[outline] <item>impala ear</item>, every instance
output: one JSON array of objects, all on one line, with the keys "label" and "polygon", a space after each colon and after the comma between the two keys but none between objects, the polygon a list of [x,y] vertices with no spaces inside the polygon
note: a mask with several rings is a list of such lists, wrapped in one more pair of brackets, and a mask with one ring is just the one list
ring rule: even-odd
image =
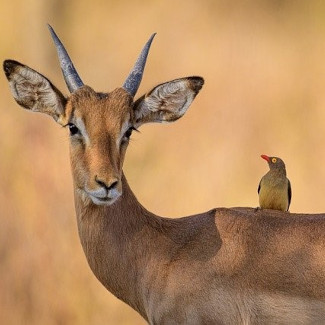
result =
[{"label": "impala ear", "polygon": [[151,91],[137,100],[134,105],[134,114],[135,126],[139,126],[142,124],[152,122],[171,122],[176,120],[183,116],[202,87],[204,83],[203,77],[188,77],[175,80],[161,84],[152,89]]},{"label": "impala ear", "polygon": [[66,102],[65,98],[62,94],[49,80],[39,73],[32,69],[16,61],[10,60],[6,60],[3,64],[4,71],[8,80],[12,94],[17,103],[24,108],[32,111],[45,113],[53,117],[56,122],[63,115]]}]

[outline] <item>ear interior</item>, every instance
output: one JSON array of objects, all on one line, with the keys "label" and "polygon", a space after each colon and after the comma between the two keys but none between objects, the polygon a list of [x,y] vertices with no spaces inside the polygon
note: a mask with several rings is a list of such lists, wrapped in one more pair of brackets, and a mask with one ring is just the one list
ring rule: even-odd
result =
[{"label": "ear interior", "polygon": [[59,117],[63,114],[66,101],[65,97],[62,94],[48,79],[41,74],[25,65],[13,60],[6,60],[3,64],[4,71],[8,80],[12,94],[17,103],[23,107],[32,111],[45,113],[53,117],[57,121]]},{"label": "ear interior", "polygon": [[159,85],[154,88],[147,94],[136,101],[134,106],[135,122],[138,125],[151,122],[171,122],[176,120],[183,116],[198,93],[204,84],[203,78],[199,77],[188,77],[167,82]]}]

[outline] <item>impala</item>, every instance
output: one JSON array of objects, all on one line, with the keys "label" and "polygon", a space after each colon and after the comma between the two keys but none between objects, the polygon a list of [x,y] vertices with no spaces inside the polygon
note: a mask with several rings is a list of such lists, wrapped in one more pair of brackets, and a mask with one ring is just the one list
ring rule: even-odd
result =
[{"label": "impala", "polygon": [[145,123],[175,121],[183,115],[203,85],[202,77],[187,77],[160,84],[138,99],[134,98],[140,83],[149,49],[154,35],[146,43],[135,65],[123,86],[107,93],[99,93],[83,83],[58,37],[50,26],[65,80],[71,94],[67,99],[46,77],[23,64],[10,60],[4,61],[4,69],[14,98],[19,105],[32,111],[45,113],[53,117],[56,122],[70,130],[70,153],[74,184],[75,206],[81,243],[91,269],[100,282],[113,294],[136,310],[149,324],[325,324],[325,215],[306,215],[248,208],[218,208],[201,214],[175,219],[160,217],[146,210],[137,200],[129,186],[122,168],[126,150],[132,131]]}]

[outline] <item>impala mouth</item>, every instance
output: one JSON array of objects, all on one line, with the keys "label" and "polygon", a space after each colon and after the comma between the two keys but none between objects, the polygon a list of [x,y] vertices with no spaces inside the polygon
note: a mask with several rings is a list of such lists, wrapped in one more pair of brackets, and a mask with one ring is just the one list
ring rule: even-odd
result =
[{"label": "impala mouth", "polygon": [[110,190],[107,194],[106,192],[104,197],[104,195],[97,195],[100,193],[93,193],[89,191],[85,190],[85,191],[87,195],[95,205],[110,205],[114,203],[121,195],[121,194],[119,191],[115,190]]},{"label": "impala mouth", "polygon": [[89,196],[94,204],[99,205],[110,205],[112,204],[119,198],[120,194],[113,197],[98,197],[91,195],[89,195]]}]

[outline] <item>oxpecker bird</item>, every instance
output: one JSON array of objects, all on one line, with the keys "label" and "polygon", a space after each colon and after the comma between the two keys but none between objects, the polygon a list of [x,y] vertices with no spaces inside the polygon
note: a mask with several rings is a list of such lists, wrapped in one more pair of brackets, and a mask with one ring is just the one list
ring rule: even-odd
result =
[{"label": "oxpecker bird", "polygon": [[258,188],[259,200],[259,204],[261,209],[271,209],[284,211],[288,211],[290,205],[291,199],[291,185],[289,180],[286,176],[286,170],[284,162],[280,158],[276,157],[270,157],[266,155],[261,155],[261,157],[267,161],[270,169],[262,178],[259,184]]}]

